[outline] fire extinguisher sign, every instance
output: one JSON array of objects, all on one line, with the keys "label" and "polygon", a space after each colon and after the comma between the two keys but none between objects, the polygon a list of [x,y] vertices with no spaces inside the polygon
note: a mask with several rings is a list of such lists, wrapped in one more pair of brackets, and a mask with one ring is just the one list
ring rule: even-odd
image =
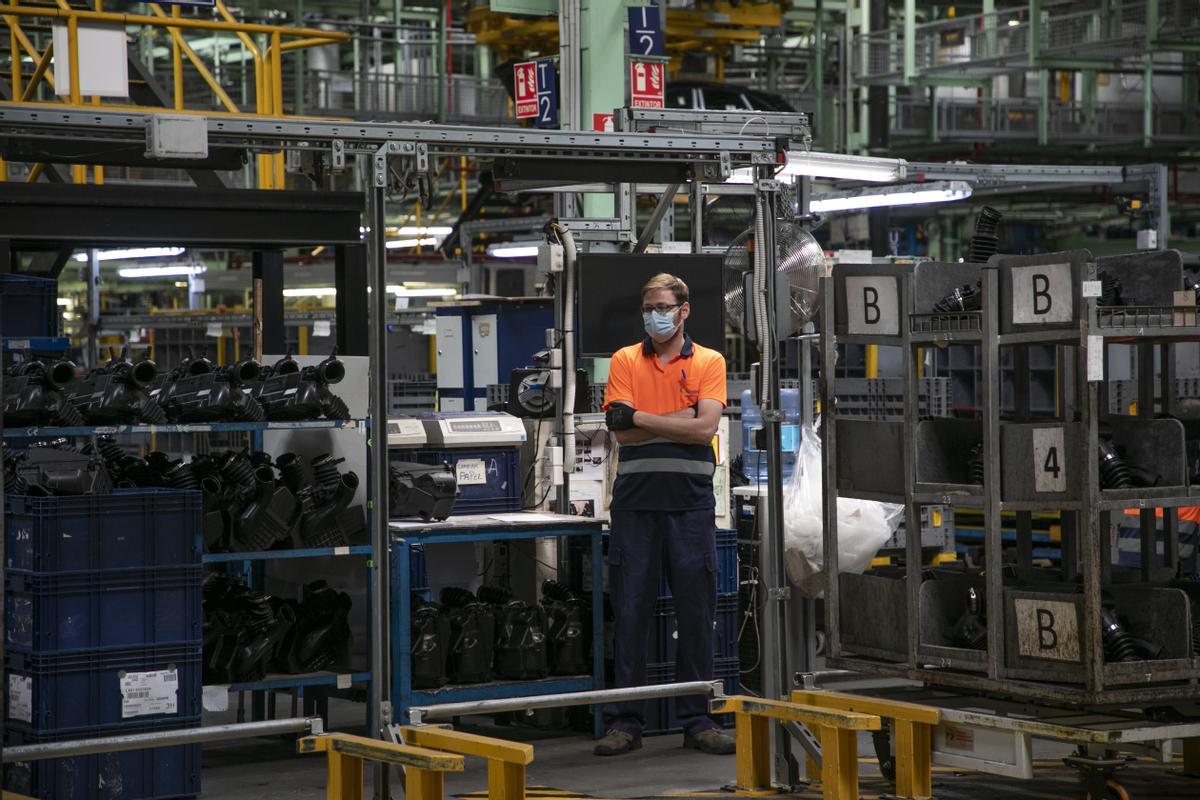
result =
[{"label": "fire extinguisher sign", "polygon": [[515,114],[518,119],[533,118],[538,116],[537,65],[537,61],[519,62],[514,65],[514,82]]},{"label": "fire extinguisher sign", "polygon": [[660,62],[636,60],[630,60],[631,106],[635,108],[650,108],[659,109],[664,108],[664,91],[665,83],[664,64]]}]

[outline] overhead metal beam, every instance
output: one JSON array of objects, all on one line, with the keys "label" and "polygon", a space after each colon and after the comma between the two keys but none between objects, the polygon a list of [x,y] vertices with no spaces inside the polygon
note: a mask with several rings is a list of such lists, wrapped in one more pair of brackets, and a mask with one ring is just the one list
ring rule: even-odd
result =
[{"label": "overhead metal beam", "polygon": [[0,184],[0,238],[11,238],[15,248],[51,247],[66,244],[100,247],[129,244],[263,248],[314,244],[353,244],[360,241],[359,226],[364,197],[358,193],[238,190],[208,190],[189,187],[25,184],[9,182]]}]

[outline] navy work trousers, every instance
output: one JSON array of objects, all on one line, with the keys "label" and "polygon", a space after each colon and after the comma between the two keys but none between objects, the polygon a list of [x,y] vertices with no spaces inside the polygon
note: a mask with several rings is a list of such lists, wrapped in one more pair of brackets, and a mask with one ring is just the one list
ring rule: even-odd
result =
[{"label": "navy work trousers", "polygon": [[[647,511],[612,511],[608,563],[611,600],[615,618],[614,647],[615,680],[617,688],[645,685],[647,674],[647,644],[659,591],[660,573],[666,575],[673,597],[678,630],[675,682],[712,680],[716,589],[715,522],[713,509],[669,512]],[[606,730],[620,730],[639,736],[645,724],[644,700],[605,705],[603,715]],[[694,695],[676,698],[677,714],[686,733],[694,735],[717,725],[708,714],[707,697]]]}]

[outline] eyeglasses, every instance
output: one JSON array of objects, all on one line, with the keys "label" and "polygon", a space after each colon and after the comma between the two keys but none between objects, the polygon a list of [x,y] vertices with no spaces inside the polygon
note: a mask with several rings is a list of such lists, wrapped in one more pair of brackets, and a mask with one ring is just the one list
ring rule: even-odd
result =
[{"label": "eyeglasses", "polygon": [[642,313],[652,313],[650,312],[666,313],[671,312],[680,307],[682,304],[658,304],[654,305],[642,305]]}]

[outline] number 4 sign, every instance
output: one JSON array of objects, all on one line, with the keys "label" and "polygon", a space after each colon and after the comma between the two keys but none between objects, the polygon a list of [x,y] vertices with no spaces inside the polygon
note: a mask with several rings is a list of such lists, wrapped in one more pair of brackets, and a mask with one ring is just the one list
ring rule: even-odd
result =
[{"label": "number 4 sign", "polygon": [[1060,426],[1048,428],[1033,428],[1032,433],[1033,463],[1035,492],[1040,493],[1058,493],[1067,491],[1064,431]]},{"label": "number 4 sign", "polygon": [[633,60],[630,65],[631,106],[635,108],[664,108],[664,64],[657,62],[653,62]]}]

